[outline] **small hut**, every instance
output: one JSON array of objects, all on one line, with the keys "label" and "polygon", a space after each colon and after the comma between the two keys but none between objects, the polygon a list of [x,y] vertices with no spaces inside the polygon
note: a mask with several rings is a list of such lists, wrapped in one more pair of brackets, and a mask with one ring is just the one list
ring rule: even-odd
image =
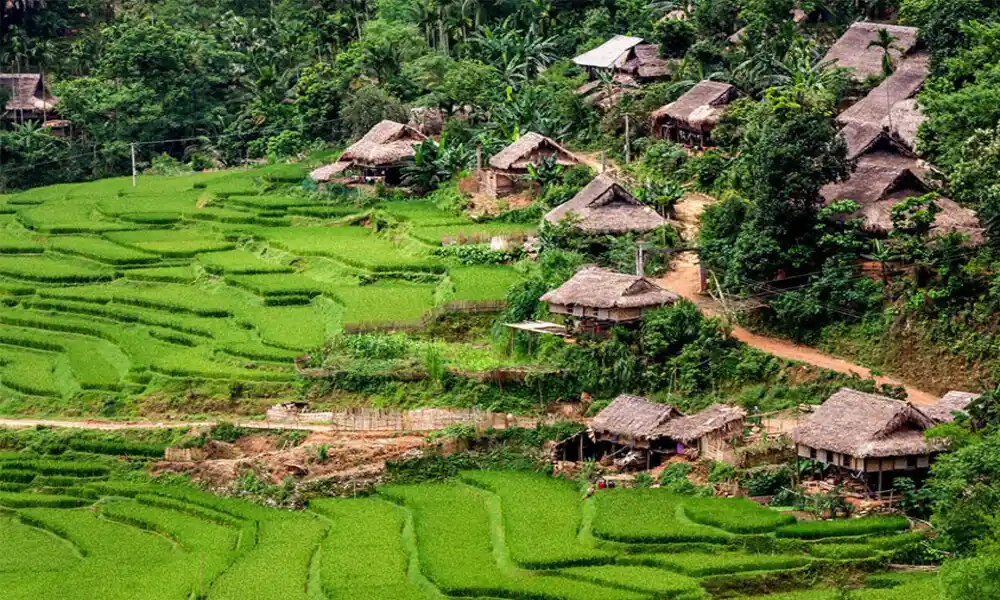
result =
[{"label": "small hut", "polygon": [[[862,206],[852,217],[863,219],[863,229],[875,235],[886,235],[892,228],[892,207],[911,197],[920,196],[934,190],[933,182],[929,177],[929,169],[915,159],[890,152],[879,151],[866,154],[859,159],[856,170],[847,181],[828,184],[821,188],[820,194],[827,203],[847,199],[854,200]],[[983,230],[974,212],[945,197],[938,197],[935,202],[942,210],[936,216],[934,226],[936,232],[944,233],[954,230],[967,234],[973,241],[981,241]]]},{"label": "small hut", "polygon": [[581,163],[578,158],[553,140],[534,132],[528,132],[489,159],[489,168],[482,173],[480,179],[480,191],[493,198],[498,198],[517,193],[521,188],[521,181],[528,173],[528,166],[538,164],[546,158],[553,157],[558,165],[573,166]]},{"label": "small hut", "polygon": [[402,168],[411,162],[414,155],[414,146],[429,138],[413,127],[389,120],[383,120],[372,128],[358,141],[346,149],[335,163],[314,170],[310,175],[311,179],[320,183],[326,182],[348,170],[358,171],[361,180],[368,183],[380,181],[390,184],[398,184],[402,178]]},{"label": "small hut", "polygon": [[[672,406],[654,402],[642,397],[624,394],[619,396],[595,417],[590,427],[589,437],[593,445],[589,447],[591,455],[597,458],[615,457],[623,464],[646,469],[658,465],[662,456],[673,453],[673,447],[664,438],[663,429],[673,419],[679,418],[681,414]],[[583,449],[582,439],[580,444]]]},{"label": "small hut", "polygon": [[544,219],[551,224],[557,224],[567,217],[575,218],[574,227],[588,234],[613,234],[631,232],[646,232],[666,224],[667,220],[650,207],[642,204],[622,186],[606,175],[599,175],[569,201],[555,208],[545,215]]},{"label": "small hut", "polygon": [[737,443],[743,440],[743,431],[747,414],[743,408],[721,404],[716,404],[696,414],[671,420],[663,429],[663,435],[676,443],[676,452],[680,454],[686,452],[695,451],[699,458],[713,460],[735,465],[737,458],[734,450]]},{"label": "small hut", "polygon": [[926,119],[915,98],[911,98],[895,103],[891,108],[887,117],[883,120],[882,125],[883,132],[888,136],[891,143],[907,154],[914,155],[918,153],[917,140],[919,127]]},{"label": "small hut", "polygon": [[21,74],[5,73],[0,73],[0,87],[6,91],[8,98],[2,115],[3,119],[17,123],[22,123],[26,121],[35,121],[42,122],[47,121],[58,103],[58,98],[52,95],[49,91],[42,74],[36,73]]},{"label": "small hut", "polygon": [[584,334],[603,335],[613,326],[638,323],[647,311],[676,303],[681,298],[676,294],[666,290],[645,277],[620,273],[596,267],[584,267],[563,285],[544,294],[540,300],[548,305],[550,313],[564,315],[568,322],[568,329]]},{"label": "small hut", "polygon": [[643,38],[621,35],[616,35],[603,44],[572,59],[574,63],[592,73],[600,71],[613,71],[623,66],[633,55],[633,49],[644,42]]},{"label": "small hut", "polygon": [[883,72],[882,62],[884,53],[882,48],[869,44],[877,40],[879,30],[885,29],[894,39],[890,52],[893,62],[898,67],[916,47],[918,39],[918,28],[870,22],[858,22],[851,25],[848,29],[829,50],[824,58],[824,62],[832,60],[833,66],[852,69],[854,78],[860,81],[872,76],[881,76]]},{"label": "small hut", "polygon": [[711,81],[701,81],[677,100],[656,110],[651,115],[653,133],[661,138],[680,143],[688,144],[703,148],[711,145],[710,133],[724,113],[726,106],[736,97],[736,90],[732,85]]},{"label": "small hut", "polygon": [[870,485],[877,476],[877,489],[880,493],[888,483],[890,488],[894,477],[926,474],[934,455],[944,449],[944,442],[925,439],[924,432],[939,422],[910,403],[842,387],[802,423],[791,432],[798,456],[843,469],[864,479]]},{"label": "small hut", "polygon": [[969,405],[972,401],[978,398],[980,394],[958,391],[949,391],[935,404],[921,407],[922,411],[938,423],[945,423],[954,421],[956,413],[966,413]]}]

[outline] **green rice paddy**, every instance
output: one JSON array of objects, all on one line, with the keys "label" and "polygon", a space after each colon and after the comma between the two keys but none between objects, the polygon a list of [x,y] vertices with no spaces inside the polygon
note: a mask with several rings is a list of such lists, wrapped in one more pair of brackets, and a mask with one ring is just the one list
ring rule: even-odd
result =
[{"label": "green rice paddy", "polygon": [[433,255],[434,246],[414,233],[423,227],[479,227],[469,219],[420,200],[397,200],[376,206],[406,225],[390,235],[359,226],[338,225],[345,216],[371,211],[300,188],[306,171],[298,165],[275,165],[254,171],[207,173],[176,177],[144,176],[133,189],[129,178],[39,188],[3,197],[0,223],[0,412],[62,412],[80,395],[114,392],[132,395],[226,381],[267,390],[288,389],[295,376],[292,361],[295,355],[317,350],[347,327],[416,324],[440,301],[500,301],[518,277],[513,268],[454,266]]},{"label": "green rice paddy", "polygon": [[[840,591],[823,587],[824,574],[848,569],[870,574],[871,587],[854,591],[852,597],[870,600],[903,600],[916,596],[935,598],[936,574],[879,574],[900,537],[873,532],[830,547],[852,546],[849,554],[813,552],[824,542],[779,539],[772,534],[736,535],[720,530],[714,543],[620,543],[607,541],[592,530],[601,513],[593,509],[610,490],[584,500],[574,484],[537,474],[482,471],[464,474],[459,482],[382,487],[374,496],[351,499],[315,498],[304,511],[282,511],[213,495],[178,484],[125,483],[106,479],[100,463],[62,468],[68,461],[18,460],[16,455],[0,455],[0,481],[15,480],[20,491],[0,493],[0,572],[5,600],[34,600],[38,598],[128,600],[358,599],[365,600],[427,600],[451,597],[561,600],[624,599],[694,600],[715,597],[741,597],[745,582],[771,582],[775,600],[833,600]],[[698,506],[701,514],[733,515],[732,507],[712,498],[678,498],[660,490],[641,490],[642,494],[628,494],[640,520],[667,505],[682,507],[666,521],[679,529],[696,525],[685,521],[685,508]],[[621,528],[617,525],[604,520],[604,530]]]}]

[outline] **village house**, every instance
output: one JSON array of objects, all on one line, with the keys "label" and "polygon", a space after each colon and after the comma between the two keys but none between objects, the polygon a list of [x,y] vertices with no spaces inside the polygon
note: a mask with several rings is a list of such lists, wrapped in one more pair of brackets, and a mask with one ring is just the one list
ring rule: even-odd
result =
[{"label": "village house", "polygon": [[545,159],[552,158],[560,166],[573,166],[582,163],[578,158],[553,140],[534,132],[528,132],[493,156],[488,161],[489,168],[480,173],[479,191],[492,198],[498,198],[517,193],[522,189],[522,182],[529,173],[528,166],[540,164]]},{"label": "village house", "polygon": [[610,90],[596,78],[586,83],[576,90],[577,94],[584,97],[586,102],[606,110],[617,103],[624,94],[637,90],[641,84],[663,78],[670,74],[669,63],[659,55],[659,47],[655,44],[647,43],[641,38],[628,36],[616,35],[600,46],[574,58],[574,63],[583,68],[593,77],[602,72],[612,75],[612,84]]},{"label": "village house", "polygon": [[712,407],[691,415],[675,419],[666,424],[663,429],[664,436],[673,442],[677,453],[694,455],[698,458],[733,464],[737,462],[735,448],[743,440],[745,421],[747,414],[745,410],[739,407],[715,403]]},{"label": "village house", "polygon": [[567,330],[582,334],[605,335],[611,327],[638,323],[646,312],[676,303],[681,298],[676,294],[664,289],[646,277],[624,274],[597,267],[583,267],[568,281],[561,286],[544,294],[540,300],[547,304],[550,313],[563,315],[567,325]]},{"label": "village house", "polygon": [[646,232],[665,225],[668,221],[651,208],[641,203],[622,186],[606,175],[599,175],[571,199],[555,208],[545,215],[545,221],[554,225],[561,223],[565,218],[571,218],[574,228],[589,234],[614,234],[630,232]]},{"label": "village house", "polygon": [[675,101],[658,109],[651,114],[652,132],[659,138],[700,148],[711,146],[711,132],[723,115],[726,107],[736,96],[736,90],[732,85],[711,81],[701,81]]},{"label": "village house", "polygon": [[791,432],[790,436],[795,444],[798,457],[833,466],[862,479],[877,492],[890,489],[896,477],[922,478],[926,475],[934,456],[946,448],[945,441],[926,439],[924,432],[937,424],[951,419],[952,408],[961,405],[963,410],[969,399],[953,397],[928,411],[904,401],[843,388],[832,396]]},{"label": "village house", "polygon": [[50,93],[44,79],[43,75],[37,73],[23,74],[0,73],[0,88],[6,92],[7,100],[2,114],[3,120],[18,123],[29,121],[35,121],[42,123],[48,121],[58,103],[58,98]]},{"label": "village house", "polygon": [[853,77],[858,81],[862,81],[869,77],[878,77],[883,75],[883,62],[884,52],[882,48],[871,44],[878,39],[879,30],[886,30],[894,39],[889,51],[892,62],[898,68],[917,46],[918,28],[870,22],[856,22],[837,40],[824,57],[823,62],[832,61],[833,66],[851,69]]},{"label": "village house", "polygon": [[966,413],[969,405],[972,401],[980,397],[980,394],[958,391],[949,391],[935,405],[922,406],[921,410],[926,414],[939,423],[946,423],[954,421],[956,413]]},{"label": "village house", "polygon": [[319,183],[327,182],[347,171],[356,171],[360,180],[367,183],[378,181],[393,185],[401,183],[403,167],[411,163],[414,155],[414,146],[429,138],[413,127],[389,120],[383,120],[372,128],[359,140],[347,148],[336,162],[313,171],[310,175],[311,179]]}]

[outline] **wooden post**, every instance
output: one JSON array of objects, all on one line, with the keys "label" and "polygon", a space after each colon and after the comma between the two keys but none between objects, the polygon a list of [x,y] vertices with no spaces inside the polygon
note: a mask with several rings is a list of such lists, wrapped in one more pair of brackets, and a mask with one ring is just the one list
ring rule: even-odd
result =
[{"label": "wooden post", "polygon": [[135,143],[130,144],[131,152],[132,174],[132,186],[135,187],[137,186],[137,177],[136,158]]},{"label": "wooden post", "polygon": [[881,466],[881,460],[880,462],[878,476],[878,496],[882,496],[881,495],[883,488],[883,472]]},{"label": "wooden post", "polygon": [[579,439],[579,443],[578,462],[584,462],[584,457],[583,453],[584,449],[584,443],[583,438],[584,434],[582,432],[578,434]]},{"label": "wooden post", "polygon": [[626,164],[630,163],[630,118],[628,113],[626,113],[625,118],[625,160]]}]

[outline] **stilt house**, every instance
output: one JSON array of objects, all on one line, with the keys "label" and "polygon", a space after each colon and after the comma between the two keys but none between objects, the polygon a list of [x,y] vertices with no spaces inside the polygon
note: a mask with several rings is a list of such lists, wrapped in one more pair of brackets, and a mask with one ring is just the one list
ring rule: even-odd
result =
[{"label": "stilt house", "polygon": [[654,111],[651,115],[652,129],[655,135],[663,139],[703,148],[711,145],[711,132],[724,113],[726,107],[736,96],[736,90],[732,85],[711,81],[701,81],[677,100]]},{"label": "stilt house", "polygon": [[574,58],[573,62],[593,74],[601,71],[617,74],[627,74],[640,83],[664,77],[669,75],[668,63],[659,55],[659,47],[655,44],[647,43],[641,38],[629,36],[616,35],[603,44]]},{"label": "stilt house", "polygon": [[574,155],[553,140],[534,132],[528,132],[489,159],[489,167],[480,175],[480,191],[493,198],[499,198],[516,193],[522,189],[521,181],[528,175],[528,165],[537,165],[549,157],[553,157],[558,165],[571,166],[580,164],[580,160]]},{"label": "stilt house", "polygon": [[574,220],[574,227],[588,234],[613,234],[631,232],[646,232],[665,225],[668,221],[651,208],[641,203],[625,188],[606,175],[599,175],[569,201],[555,208],[545,215],[544,219],[551,224],[558,224],[568,217]]},{"label": "stilt house", "polygon": [[414,155],[414,146],[429,138],[413,127],[389,120],[383,120],[372,128],[358,141],[347,148],[336,162],[313,171],[310,176],[316,182],[327,182],[347,171],[355,171],[363,182],[383,181],[388,184],[398,184],[402,179],[402,168],[411,163]]},{"label": "stilt house", "polygon": [[20,123],[27,121],[35,121],[42,122],[46,121],[52,116],[59,99],[50,93],[42,75],[38,73],[22,74],[0,73],[0,88],[6,92],[7,100],[2,115],[4,120]]},{"label": "stilt house", "polygon": [[675,451],[679,454],[692,451],[699,458],[734,464],[737,460],[735,448],[743,438],[743,431],[747,414],[743,408],[721,404],[717,404],[692,415],[672,420],[664,428],[664,435],[676,444]]},{"label": "stilt house", "polygon": [[644,277],[619,273],[596,267],[584,267],[562,286],[543,295],[540,300],[548,305],[550,313],[564,315],[569,330],[578,333],[603,336],[612,326],[639,323],[645,312],[676,303],[680,299],[678,295],[662,288],[652,281]]},{"label": "stilt house", "polygon": [[851,25],[848,29],[829,50],[825,56],[824,61],[833,61],[833,66],[851,69],[853,77],[860,81],[872,76],[882,76],[884,49],[870,44],[877,40],[879,30],[885,29],[894,39],[889,52],[893,62],[897,66],[913,52],[918,43],[918,28],[870,22],[858,22]]}]

